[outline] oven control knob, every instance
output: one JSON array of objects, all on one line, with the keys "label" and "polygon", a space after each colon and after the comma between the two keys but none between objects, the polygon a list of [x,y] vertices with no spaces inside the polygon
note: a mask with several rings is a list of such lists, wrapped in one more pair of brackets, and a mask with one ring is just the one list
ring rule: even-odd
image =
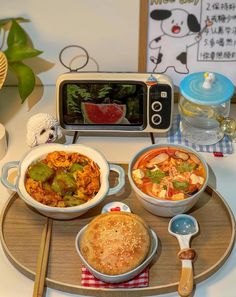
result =
[{"label": "oven control knob", "polygon": [[156,112],[163,110],[162,109],[162,104],[158,101],[154,101],[151,105],[152,110]]},{"label": "oven control knob", "polygon": [[162,119],[162,117],[158,114],[154,114],[153,116],[152,114],[151,120],[154,125],[159,125],[161,123]]}]

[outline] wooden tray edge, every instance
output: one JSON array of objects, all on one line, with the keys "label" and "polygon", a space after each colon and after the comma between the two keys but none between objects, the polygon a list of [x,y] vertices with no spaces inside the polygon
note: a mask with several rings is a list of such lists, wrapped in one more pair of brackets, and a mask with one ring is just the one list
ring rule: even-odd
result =
[{"label": "wooden tray edge", "polygon": [[231,238],[229,245],[225,252],[219,260],[210,268],[203,273],[199,274],[193,278],[196,284],[199,283],[207,278],[211,276],[221,268],[228,258],[232,250],[235,243],[236,229],[235,217],[230,207],[227,202],[220,193],[208,185],[205,191],[210,194],[212,195],[213,192],[221,199],[228,212],[229,218],[230,218],[232,231]]},{"label": "wooden tray edge", "polygon": [[[137,293],[143,296],[150,296],[150,294],[155,295],[168,293],[176,291],[178,286],[178,282],[162,286],[157,286],[138,288],[133,288],[129,289],[125,288],[104,288],[100,289],[89,287],[85,287],[78,285],[77,286],[61,282],[59,282],[49,278],[46,278],[46,285],[51,288],[69,293],[76,294],[81,294],[87,296],[91,295],[101,297],[109,297],[112,291],[114,296],[121,296],[120,293],[121,293],[123,297],[127,296],[132,297],[136,297]],[[211,195],[214,193],[221,199],[228,212],[231,224],[232,231],[231,238],[229,245],[225,252],[219,260],[212,266],[207,270],[202,273],[195,276],[194,279],[194,283],[197,284],[208,278],[218,271],[227,260],[233,248],[235,241],[235,236],[236,232],[235,227],[235,219],[231,209],[226,201],[219,192],[218,192],[211,187],[207,185],[206,192]],[[7,201],[2,211],[0,219],[1,226],[0,233],[0,240],[5,254],[13,266],[23,274],[32,280],[36,279],[35,278],[35,272],[29,269],[25,266],[19,263],[18,260],[13,257],[6,244],[4,239],[3,230],[3,224],[5,216],[7,212],[11,205],[17,197],[17,193],[13,192]]]},{"label": "wooden tray edge", "polygon": [[0,239],[2,246],[4,252],[6,256],[13,266],[23,274],[29,278],[33,280],[34,280],[35,273],[31,270],[29,269],[25,266],[20,263],[11,253],[6,244],[4,239],[3,228],[4,219],[8,210],[12,204],[17,198],[17,193],[15,192],[13,192],[10,196],[1,212],[0,219],[1,228],[0,231]]}]

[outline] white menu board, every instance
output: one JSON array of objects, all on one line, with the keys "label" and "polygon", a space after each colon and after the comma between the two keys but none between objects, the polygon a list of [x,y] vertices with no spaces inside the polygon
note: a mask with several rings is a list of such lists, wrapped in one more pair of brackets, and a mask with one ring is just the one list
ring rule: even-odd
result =
[{"label": "white menu board", "polygon": [[212,27],[207,28],[201,42],[199,42],[198,53],[198,61],[206,61],[225,62],[236,61],[236,0],[232,0],[230,1],[202,1],[202,12],[201,16],[203,20],[206,19],[210,19],[212,22]]},{"label": "white menu board", "polygon": [[217,72],[229,77],[236,86],[236,0],[230,0],[220,1],[214,0],[149,0],[148,9],[147,59],[147,64],[146,68],[148,72],[161,73],[169,75],[177,86],[182,79],[188,74],[201,71]]}]

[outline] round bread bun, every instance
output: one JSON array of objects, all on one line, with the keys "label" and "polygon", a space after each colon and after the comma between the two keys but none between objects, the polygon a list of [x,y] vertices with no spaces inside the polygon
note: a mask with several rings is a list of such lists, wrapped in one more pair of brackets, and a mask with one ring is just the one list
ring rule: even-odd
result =
[{"label": "round bread bun", "polygon": [[148,225],[144,222],[142,218],[134,214],[126,212],[115,211],[102,214],[97,217],[89,223],[80,240],[80,249],[83,256],[88,263],[90,265],[96,270],[101,273],[109,275],[119,275],[131,271],[143,262],[149,253],[151,242],[150,233]]}]

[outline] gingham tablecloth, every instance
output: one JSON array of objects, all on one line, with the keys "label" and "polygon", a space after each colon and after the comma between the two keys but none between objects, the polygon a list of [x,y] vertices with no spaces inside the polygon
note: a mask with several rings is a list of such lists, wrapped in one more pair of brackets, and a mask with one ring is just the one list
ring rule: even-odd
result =
[{"label": "gingham tablecloth", "polygon": [[222,140],[215,144],[211,145],[198,145],[190,142],[182,137],[179,127],[180,121],[180,117],[179,115],[175,115],[173,119],[172,127],[168,133],[167,138],[167,142],[173,144],[181,144],[186,146],[191,147],[197,151],[202,152],[209,152],[211,153],[216,152],[220,152],[224,154],[232,154],[233,152],[233,146],[232,142],[229,137],[225,136]]},{"label": "gingham tablecloth", "polygon": [[99,280],[92,275],[85,266],[82,266],[82,275],[81,282],[82,286],[88,287],[101,288],[128,288],[143,287],[147,287],[149,284],[149,269],[147,268],[140,274],[133,279],[129,281],[117,284],[113,284],[102,282],[104,281]]}]

